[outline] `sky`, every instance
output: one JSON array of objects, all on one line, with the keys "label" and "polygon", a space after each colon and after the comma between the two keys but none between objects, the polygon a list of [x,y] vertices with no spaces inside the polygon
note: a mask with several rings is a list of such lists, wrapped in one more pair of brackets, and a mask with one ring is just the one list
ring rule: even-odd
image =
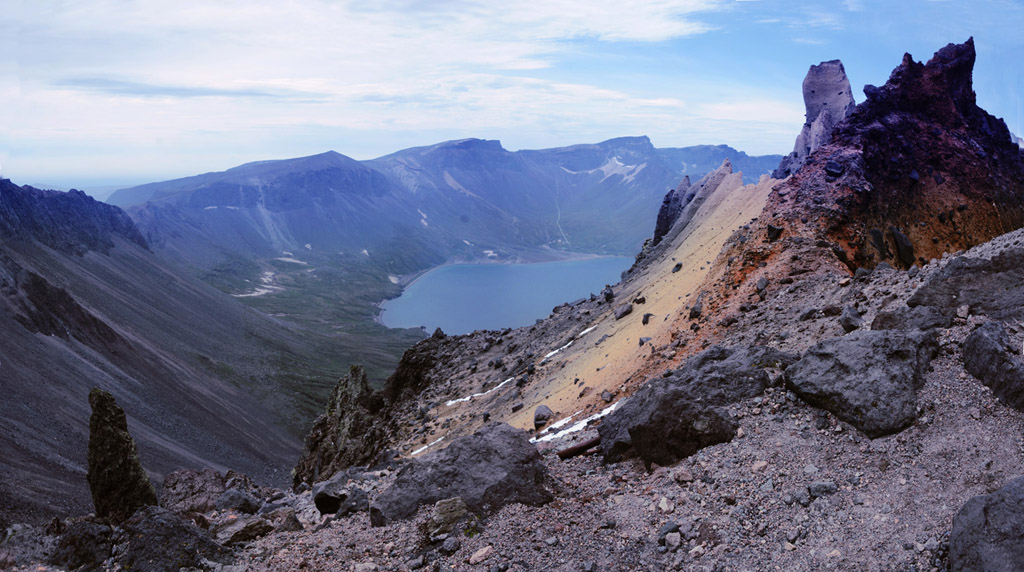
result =
[{"label": "sky", "polygon": [[0,174],[18,183],[58,188],[122,186],[222,170],[249,161],[303,156],[333,150],[357,159],[369,159],[405,148],[469,137],[501,140],[506,149],[536,149],[602,141],[613,137],[647,135],[658,148],[723,143],[752,154],[789,153],[804,119],[801,84],[809,66],[830,59],[842,59],[859,103],[864,84],[882,85],[906,52],[925,62],[942,46],[974,36],[978,55],[974,78],[979,105],[1006,121],[1012,132],[1024,134],[1024,0],[649,0],[375,0],[355,2],[333,0],[0,0]]}]

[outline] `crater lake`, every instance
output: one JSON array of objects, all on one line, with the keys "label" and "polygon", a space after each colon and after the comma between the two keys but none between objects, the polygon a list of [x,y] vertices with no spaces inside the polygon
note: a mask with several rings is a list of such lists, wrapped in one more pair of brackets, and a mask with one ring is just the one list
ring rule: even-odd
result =
[{"label": "crater lake", "polygon": [[633,261],[632,257],[598,257],[594,258],[523,264],[505,264],[497,263],[444,265],[429,271],[406,287],[400,297],[383,302],[380,320],[386,327],[396,328],[425,327],[428,333],[439,327],[447,334],[461,334],[480,329],[499,329],[525,326],[547,316],[555,306],[597,293],[607,284],[619,282],[621,272],[629,268]]}]

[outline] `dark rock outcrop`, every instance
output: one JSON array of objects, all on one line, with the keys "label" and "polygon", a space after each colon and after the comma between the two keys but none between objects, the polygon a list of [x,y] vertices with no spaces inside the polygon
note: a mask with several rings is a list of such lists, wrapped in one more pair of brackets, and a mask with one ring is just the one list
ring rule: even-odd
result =
[{"label": "dark rock outcrop", "polygon": [[686,176],[675,189],[670,190],[665,196],[657,216],[652,245],[657,245],[665,236],[679,217],[683,210],[695,197],[696,193],[690,190],[691,185],[689,176]]},{"label": "dark rock outcrop", "polygon": [[155,491],[139,459],[135,443],[128,431],[126,416],[111,394],[94,387],[89,394],[89,402],[92,409],[88,450],[88,480],[97,516],[118,524],[140,508],[158,503]]},{"label": "dark rock outcrop", "polygon": [[1017,477],[992,494],[977,496],[969,500],[954,517],[950,539],[949,558],[949,571],[954,572],[1012,572],[1024,570],[1024,527],[1024,477]]},{"label": "dark rock outcrop", "polygon": [[[842,63],[837,59],[811,66],[803,82],[803,94],[806,111],[806,120],[796,141],[793,152],[786,156],[772,176],[778,179],[783,179],[800,169],[814,151],[830,141],[833,130],[855,107],[852,91]],[[842,175],[842,166],[832,161],[833,165],[826,164],[826,168],[832,171],[831,176]]]},{"label": "dark rock outcrop", "polygon": [[303,453],[294,470],[293,486],[298,487],[302,482],[310,485],[332,475],[349,466],[367,463],[378,455],[383,437],[383,430],[376,416],[383,406],[383,397],[370,389],[364,369],[359,366],[352,366],[349,375],[339,381],[332,393],[325,413],[318,418],[306,438]]},{"label": "dark rock outcrop", "polygon": [[1001,401],[1018,410],[1024,411],[1024,359],[1014,354],[1019,348],[1012,348],[1009,336],[1000,322],[988,322],[973,331],[964,342],[963,353],[965,370],[991,389],[994,395]]},{"label": "dark rock outcrop", "polygon": [[978,258],[962,257],[955,258],[939,271],[935,273],[908,299],[907,304],[912,307],[922,306],[934,308],[951,318],[959,306],[968,305],[971,313],[983,315],[998,320],[1024,319],[1024,248],[1011,248],[993,256],[991,260]]},{"label": "dark rock outcrop", "polygon": [[183,470],[175,471],[166,475],[160,494],[160,506],[180,515],[191,513],[205,513],[217,508],[217,500],[226,489],[224,476],[210,468],[200,470]]},{"label": "dark rock outcrop", "polygon": [[669,376],[651,379],[620,407],[607,417],[599,428],[602,452],[607,461],[616,461],[631,447],[646,463],[671,464],[694,453],[703,447],[731,440],[734,435],[735,425],[725,407],[740,400],[760,395],[771,382],[768,368],[783,368],[796,361],[796,357],[768,347],[732,348],[714,346],[691,358]]},{"label": "dark rock outcrop", "polygon": [[232,559],[231,552],[213,540],[206,531],[160,507],[150,506],[139,510],[121,525],[122,533],[114,540],[118,544],[116,561],[122,569],[143,572],[160,572],[191,567],[200,567],[204,559],[223,564],[229,563]]},{"label": "dark rock outcrop", "polygon": [[60,536],[54,550],[50,557],[50,563],[72,570],[94,571],[101,570],[103,564],[111,555],[113,547],[112,528],[108,525],[85,520],[72,522]]},{"label": "dark rock outcrop", "polygon": [[822,341],[810,348],[799,361],[785,369],[786,386],[809,404],[826,410],[873,438],[895,433],[909,426],[917,417],[917,391],[923,383],[923,375],[937,347],[934,334],[917,331],[907,333],[895,331],[857,331],[843,337]]},{"label": "dark rock outcrop", "polygon": [[535,446],[530,443],[526,433],[503,423],[491,423],[472,435],[456,439],[446,448],[413,460],[400,469],[393,484],[378,497],[370,508],[371,524],[378,526],[413,516],[420,506],[457,496],[462,498],[469,510],[478,515],[489,514],[512,502],[536,506],[549,502],[553,497],[544,487],[547,471]]}]

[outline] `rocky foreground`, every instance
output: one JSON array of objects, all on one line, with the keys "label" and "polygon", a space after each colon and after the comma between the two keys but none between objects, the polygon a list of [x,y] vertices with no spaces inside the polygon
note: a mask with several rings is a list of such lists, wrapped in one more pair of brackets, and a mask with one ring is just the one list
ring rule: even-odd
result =
[{"label": "rocky foreground", "polygon": [[[667,195],[655,236],[619,286],[558,308],[534,327],[450,337],[440,332],[409,350],[383,390],[371,391],[360,368],[341,381],[308,438],[290,490],[265,489],[241,474],[183,470],[167,476],[155,507],[144,484],[108,470],[98,454],[96,475],[108,475],[113,485],[94,497],[97,515],[53,521],[48,527],[10,527],[0,547],[0,564],[12,569],[237,570],[736,571],[1007,571],[1024,569],[1024,234],[1020,227],[1024,158],[1000,122],[976,107],[970,85],[974,53],[971,42],[945,47],[926,65],[906,57],[886,86],[866,89],[869,101],[818,121],[823,101],[807,100],[815,150],[789,157],[790,178],[743,187],[728,165]],[[840,65],[811,70],[816,80],[849,85]],[[816,132],[835,122],[830,141]],[[109,431],[126,450],[124,431]],[[139,467],[128,463],[124,475],[139,475]],[[133,482],[130,496],[115,485]],[[923,139],[899,140],[908,131]]]}]

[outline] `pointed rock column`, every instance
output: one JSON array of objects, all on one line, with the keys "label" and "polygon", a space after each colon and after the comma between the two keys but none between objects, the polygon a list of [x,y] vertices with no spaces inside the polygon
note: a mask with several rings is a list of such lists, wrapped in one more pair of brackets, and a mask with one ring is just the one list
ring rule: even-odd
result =
[{"label": "pointed rock column", "polygon": [[123,522],[143,506],[158,504],[156,493],[139,459],[135,443],[128,431],[125,413],[111,394],[98,388],[93,388],[89,395],[89,402],[92,409],[88,450],[88,479],[97,517],[108,519],[115,524]]},{"label": "pointed rock column", "polygon": [[792,153],[784,157],[779,167],[771,176],[781,179],[793,174],[803,166],[809,156],[818,148],[829,142],[833,130],[855,107],[850,84],[841,61],[833,60],[811,66],[803,82],[803,93],[806,111],[806,121],[797,139]]}]

